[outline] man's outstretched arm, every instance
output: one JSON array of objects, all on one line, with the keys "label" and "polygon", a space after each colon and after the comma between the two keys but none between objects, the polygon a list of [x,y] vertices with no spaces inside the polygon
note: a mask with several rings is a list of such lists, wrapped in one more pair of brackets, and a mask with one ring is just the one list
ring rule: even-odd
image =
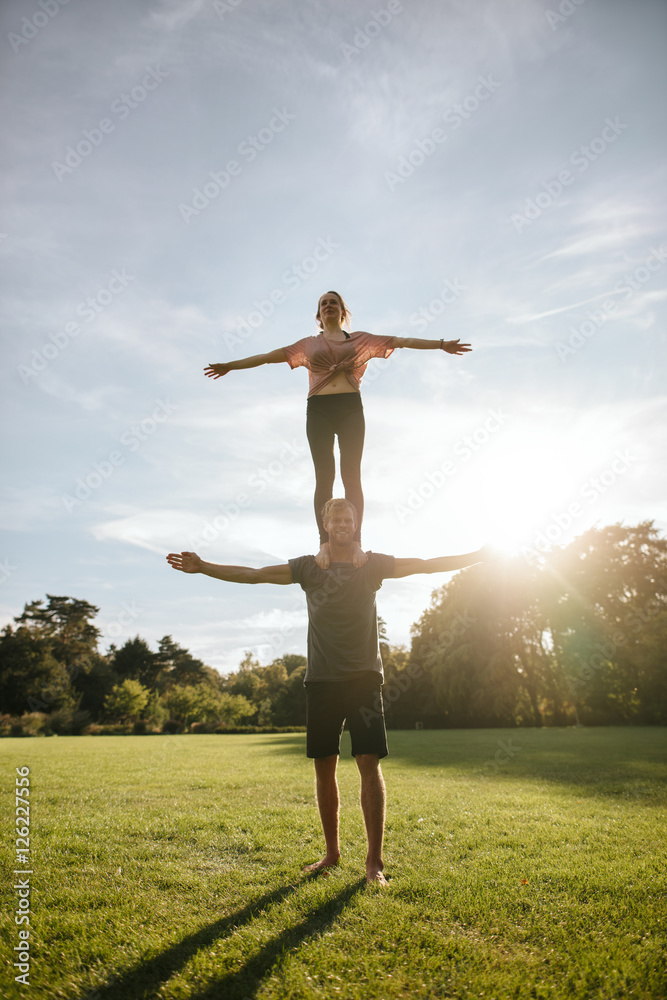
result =
[{"label": "man's outstretched arm", "polygon": [[399,578],[417,574],[428,574],[442,572],[452,572],[491,558],[491,553],[484,547],[474,552],[455,556],[446,556],[429,559],[411,558],[396,558],[393,578]]},{"label": "man's outstretched arm", "polygon": [[266,583],[285,585],[293,582],[290,564],[284,564],[256,569],[247,567],[224,565],[206,562],[193,552],[182,552],[180,553],[170,553],[166,558],[172,568],[191,574],[199,573],[222,581],[251,584]]}]

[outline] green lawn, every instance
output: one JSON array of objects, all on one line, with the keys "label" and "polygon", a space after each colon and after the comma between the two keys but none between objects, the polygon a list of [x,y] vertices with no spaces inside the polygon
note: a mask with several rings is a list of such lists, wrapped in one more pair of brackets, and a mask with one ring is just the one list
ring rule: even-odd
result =
[{"label": "green lawn", "polygon": [[[64,737],[1,740],[4,886],[2,997],[132,1000],[151,997],[229,1000],[299,998],[362,1000],[402,998],[658,998],[667,996],[665,945],[667,731],[654,728],[390,732],[390,754],[383,766],[389,796],[385,860],[390,888],[366,887],[362,877],[365,846],[356,772],[346,735],[340,769],[343,864],[329,876],[305,877],[299,867],[320,857],[323,846],[314,796],[312,763],[304,757],[304,735],[111,737]],[[31,986],[15,985],[12,948],[17,945],[13,798],[15,767],[30,766],[31,846]]]}]

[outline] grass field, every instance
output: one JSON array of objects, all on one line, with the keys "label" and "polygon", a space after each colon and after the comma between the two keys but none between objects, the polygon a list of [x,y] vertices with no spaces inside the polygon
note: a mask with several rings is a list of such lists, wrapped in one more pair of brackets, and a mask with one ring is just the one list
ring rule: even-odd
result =
[{"label": "grass field", "polygon": [[[300,866],[321,856],[323,846],[314,796],[312,763],[304,758],[304,735],[111,737],[70,737],[1,740],[4,887],[2,997],[132,1000],[153,997],[196,1000],[311,998],[362,1000],[405,998],[659,998],[667,996],[665,921],[667,911],[666,840],[667,731],[653,728],[390,732],[390,755],[382,765],[389,795],[385,861],[390,887],[366,887],[363,877],[365,841],[358,799],[358,777],[345,734],[340,768],[342,865],[327,876],[302,876]],[[30,987],[14,984],[15,909],[14,768],[30,767],[31,870]]]}]

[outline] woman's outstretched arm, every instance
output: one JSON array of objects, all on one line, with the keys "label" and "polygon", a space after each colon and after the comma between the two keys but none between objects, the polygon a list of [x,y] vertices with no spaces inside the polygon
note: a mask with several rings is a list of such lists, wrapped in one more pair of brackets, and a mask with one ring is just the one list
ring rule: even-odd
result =
[{"label": "woman's outstretched arm", "polygon": [[461,344],[460,339],[451,341],[441,340],[429,340],[416,338],[393,337],[393,348],[408,348],[424,350],[435,349],[441,349],[450,354],[458,355],[472,351],[470,344]]},{"label": "woman's outstretched arm", "polygon": [[279,348],[274,351],[220,364],[210,364],[204,369],[206,376],[216,378],[226,375],[229,371],[252,368],[267,364],[283,362],[287,362],[287,357],[284,348]]}]

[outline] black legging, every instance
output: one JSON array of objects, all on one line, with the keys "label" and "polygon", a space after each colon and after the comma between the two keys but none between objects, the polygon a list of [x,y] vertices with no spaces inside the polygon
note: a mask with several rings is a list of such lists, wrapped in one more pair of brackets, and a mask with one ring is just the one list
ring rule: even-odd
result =
[{"label": "black legging", "polygon": [[360,393],[353,391],[311,396],[307,402],[306,432],[314,464],[316,481],[314,503],[316,517],[321,544],[328,541],[328,534],[324,528],[320,511],[322,507],[332,496],[335,475],[334,440],[337,434],[340,452],[340,470],[346,497],[356,508],[358,519],[354,539],[360,541],[364,502],[361,484],[361,460],[363,451],[365,428],[364,413]]}]

